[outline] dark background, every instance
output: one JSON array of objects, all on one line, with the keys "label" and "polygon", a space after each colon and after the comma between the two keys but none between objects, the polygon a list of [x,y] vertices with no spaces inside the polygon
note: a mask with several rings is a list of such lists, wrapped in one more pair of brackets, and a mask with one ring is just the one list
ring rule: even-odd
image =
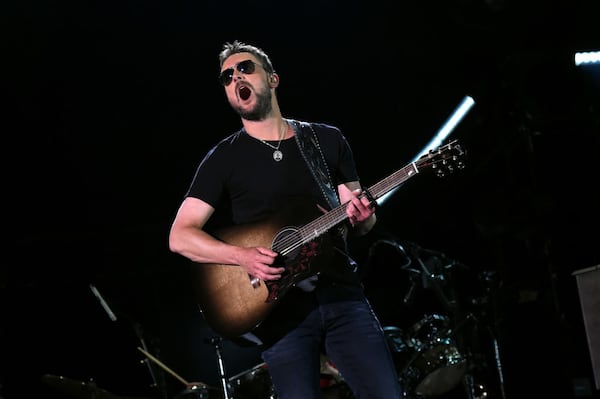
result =
[{"label": "dark background", "polygon": [[[544,397],[597,397],[577,289],[572,272],[600,264],[597,195],[600,118],[600,69],[573,65],[574,51],[597,50],[600,45],[597,23],[598,7],[594,1],[488,0],[338,2],[332,1],[277,2],[149,1],[8,1],[1,3],[3,168],[5,248],[0,277],[0,397],[7,399],[62,396],[91,397],[77,382],[92,382],[116,396],[173,397],[185,387],[169,373],[144,360],[137,347],[143,345],[181,378],[219,386],[215,350],[206,340],[214,336],[196,311],[185,261],[167,250],[168,228],[199,161],[215,141],[239,127],[239,120],[229,107],[216,78],[221,43],[238,39],[259,45],[269,53],[281,79],[279,98],[284,116],[339,125],[353,146],[363,184],[369,186],[408,163],[430,140],[467,94],[477,103],[451,134],[467,149],[466,169],[440,180],[426,174],[408,182],[380,207],[378,228],[354,246],[355,255],[365,267],[365,286],[384,324],[408,330],[427,315],[445,313],[476,360],[474,373],[496,398]],[[424,286],[408,305],[404,303],[410,275],[401,267],[407,260],[390,242],[411,250],[409,260],[443,261],[443,292],[459,302],[458,312],[451,312]],[[229,377],[261,363],[257,348],[241,348],[228,341],[221,343]],[[113,321],[90,290],[90,283],[98,289],[118,319]],[[75,380],[74,384],[42,382],[42,375],[62,376]],[[505,384],[498,383],[498,358],[491,351],[496,337]]]}]

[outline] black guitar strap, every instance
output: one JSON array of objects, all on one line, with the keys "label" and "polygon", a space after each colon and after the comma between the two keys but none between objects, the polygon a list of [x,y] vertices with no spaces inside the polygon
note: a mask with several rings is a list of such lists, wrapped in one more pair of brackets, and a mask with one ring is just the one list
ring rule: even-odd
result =
[{"label": "black guitar strap", "polygon": [[320,147],[318,139],[313,127],[310,123],[293,120],[288,120],[295,132],[295,138],[300,151],[312,174],[315,180],[319,186],[324,197],[331,209],[337,207],[340,203],[337,192],[330,175],[324,155]]}]

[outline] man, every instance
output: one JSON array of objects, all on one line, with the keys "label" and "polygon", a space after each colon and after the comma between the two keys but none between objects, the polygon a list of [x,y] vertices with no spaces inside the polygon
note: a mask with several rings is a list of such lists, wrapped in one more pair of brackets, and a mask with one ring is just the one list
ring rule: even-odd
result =
[{"label": "man", "polygon": [[[250,291],[249,297],[223,309],[213,309],[209,304],[202,309],[209,323],[230,334],[251,335],[263,346],[262,358],[267,365],[278,399],[320,399],[320,360],[323,353],[334,363],[356,398],[400,398],[402,394],[392,357],[380,324],[364,295],[362,286],[346,247],[346,234],[364,235],[376,222],[374,203],[367,192],[362,191],[350,147],[339,129],[323,123],[306,123],[282,117],[276,95],[280,79],[266,53],[258,47],[235,41],[225,44],[219,56],[221,81],[229,103],[240,116],[243,127],[218,143],[202,160],[172,224],[169,240],[170,249],[190,259],[209,280],[215,272],[233,273],[203,284],[200,295],[205,299],[217,292],[220,300],[237,300]],[[233,234],[219,234],[228,226],[260,226],[261,221],[275,220],[294,218],[293,229],[286,228],[267,236],[269,240],[256,239],[265,235],[257,230],[246,230],[242,238]],[[254,312],[252,297],[256,291],[262,294],[255,307],[266,307],[264,312]],[[298,229],[298,219],[312,224],[305,231]],[[235,285],[230,282],[241,273],[244,277]],[[228,330],[228,323],[238,324],[241,328]],[[239,321],[250,318],[249,325]]]}]

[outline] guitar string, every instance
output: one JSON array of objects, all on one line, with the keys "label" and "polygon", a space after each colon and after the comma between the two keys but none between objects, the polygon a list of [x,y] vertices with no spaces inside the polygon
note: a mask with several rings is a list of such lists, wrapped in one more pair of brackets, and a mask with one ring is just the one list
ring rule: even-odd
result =
[{"label": "guitar string", "polygon": [[[302,233],[302,231],[309,233],[316,232],[314,239],[315,238],[320,235],[319,230],[323,230],[323,226],[331,225],[323,231],[325,231],[345,219],[341,217],[348,202],[347,202],[322,215],[322,217],[307,224],[298,229]],[[373,186],[369,190],[377,197],[387,190],[382,188],[381,191],[378,187],[394,186],[401,183],[410,174],[405,170],[414,165],[410,164],[394,173]],[[311,238],[313,234],[301,234],[301,239],[298,243],[295,238],[285,237],[280,242],[285,247],[289,246],[288,251],[283,254],[286,254],[293,250],[294,250],[310,240],[304,241],[305,238]],[[325,220],[328,222],[319,224],[318,220]],[[391,180],[396,182],[391,183],[386,183]],[[311,228],[312,225],[317,225],[313,228]],[[401,174],[403,176],[397,176]]]},{"label": "guitar string", "polygon": [[[347,202],[322,215],[323,220],[327,219],[329,223],[322,223],[321,225],[317,222],[322,219],[319,218],[299,228],[300,235],[300,239],[288,236],[283,238],[279,243],[283,246],[281,254],[285,255],[299,248],[306,243],[319,236],[341,221],[347,219],[335,214],[342,213],[342,209],[349,203]],[[370,188],[375,194],[376,198],[380,196],[378,187],[382,186],[394,186],[401,183],[411,173],[405,170],[412,166],[416,168],[417,165],[425,166],[428,162],[430,166],[442,161],[433,158],[429,158],[427,154],[420,159],[395,172]],[[302,234],[302,231],[309,232],[315,232],[315,237],[308,240],[313,234]],[[393,183],[383,184],[390,180],[398,182]],[[331,225],[324,230],[323,226]],[[313,224],[317,224],[314,228],[310,228]],[[396,176],[403,173],[401,177]],[[318,231],[323,229],[322,233]]]}]

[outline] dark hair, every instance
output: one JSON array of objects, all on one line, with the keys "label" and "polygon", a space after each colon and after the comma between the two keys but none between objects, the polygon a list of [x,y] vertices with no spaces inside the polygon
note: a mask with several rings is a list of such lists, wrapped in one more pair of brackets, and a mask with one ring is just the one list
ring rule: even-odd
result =
[{"label": "dark hair", "polygon": [[270,73],[274,73],[274,69],[268,55],[261,49],[255,46],[251,45],[235,40],[236,41],[224,43],[222,51],[219,54],[219,67],[221,68],[225,60],[232,55],[238,53],[246,52],[252,54],[258,58],[266,72]]}]

